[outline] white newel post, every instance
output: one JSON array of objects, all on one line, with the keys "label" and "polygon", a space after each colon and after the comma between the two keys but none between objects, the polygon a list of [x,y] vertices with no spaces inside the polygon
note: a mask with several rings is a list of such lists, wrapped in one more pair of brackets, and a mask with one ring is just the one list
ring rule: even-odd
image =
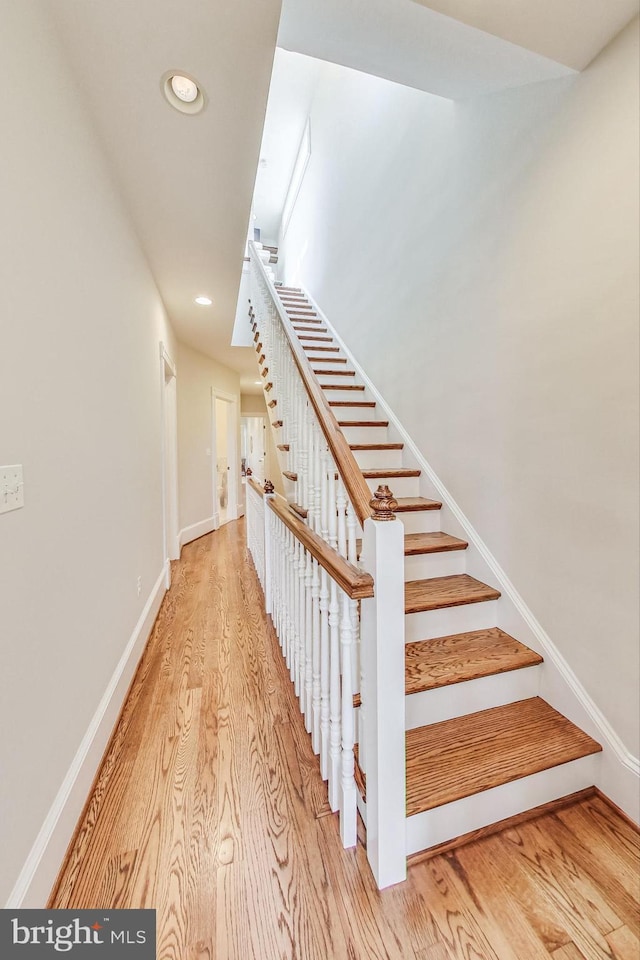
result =
[{"label": "white newel post", "polygon": [[366,706],[366,721],[363,733],[366,744],[366,778],[367,856],[378,887],[382,888],[406,880],[406,815],[404,593],[404,526],[392,513],[396,504],[388,487],[379,487],[371,503],[375,519],[365,519],[361,565],[374,578],[375,596],[361,601],[361,655],[364,659],[365,688],[361,694]]},{"label": "white newel post", "polygon": [[274,573],[272,567],[271,533],[270,510],[268,502],[274,495],[274,487],[270,480],[266,480],[264,484],[264,567],[265,582],[264,585],[265,605],[265,609],[268,614],[272,614],[273,608],[272,594],[273,586],[273,579]]}]

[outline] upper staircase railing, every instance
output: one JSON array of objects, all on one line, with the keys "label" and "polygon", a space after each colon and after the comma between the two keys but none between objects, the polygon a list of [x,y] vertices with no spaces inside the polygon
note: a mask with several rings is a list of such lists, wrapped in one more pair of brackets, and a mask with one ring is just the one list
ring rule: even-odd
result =
[{"label": "upper staircase railing", "polygon": [[394,501],[387,490],[373,496],[305,353],[256,247],[250,242],[251,278],[251,323],[278,446],[287,453],[288,469],[285,474],[294,485],[294,503],[275,495],[269,482],[263,488],[250,477],[247,486],[247,541],[264,589],[267,612],[271,615],[323,776],[327,780],[330,807],[340,812],[340,831],[344,846],[356,845],[358,808],[367,822],[367,856],[380,887],[403,880],[406,873],[405,838],[404,626],[403,527],[393,514]]}]

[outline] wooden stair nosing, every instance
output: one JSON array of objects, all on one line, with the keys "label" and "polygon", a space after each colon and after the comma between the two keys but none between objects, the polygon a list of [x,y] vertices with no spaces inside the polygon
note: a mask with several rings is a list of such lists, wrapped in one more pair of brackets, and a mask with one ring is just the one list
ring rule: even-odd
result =
[{"label": "wooden stair nosing", "polygon": [[290,471],[283,471],[283,476],[292,481],[292,482],[296,482],[298,478],[297,473]]},{"label": "wooden stair nosing", "polygon": [[[308,336],[300,336],[297,338],[301,341],[318,341],[324,343],[333,342],[333,338],[329,336]],[[303,343],[303,349],[314,349],[309,343],[309,346]],[[314,348],[317,349],[326,349],[323,347],[319,348]],[[333,349],[339,350],[339,346]]]},{"label": "wooden stair nosing", "polygon": [[273,387],[273,383],[271,382],[270,382],[266,384],[264,388],[265,392],[270,392],[270,391]]},{"label": "wooden stair nosing", "polygon": [[410,614],[463,605],[494,600],[500,597],[500,591],[466,574],[459,574],[451,576],[432,578],[405,582],[405,613]]},{"label": "wooden stair nosing", "polygon": [[436,553],[464,550],[468,549],[468,542],[443,532],[437,531],[433,532],[424,532],[405,534],[404,541],[404,556],[415,556]]},{"label": "wooden stair nosing", "polygon": [[399,467],[379,468],[364,468],[361,472],[366,479],[407,478],[413,478],[418,477],[422,474],[419,469]]},{"label": "wooden stair nosing", "polygon": [[295,503],[290,502],[289,507],[302,519],[307,519],[308,515],[308,511],[303,507]]},{"label": "wooden stair nosing", "polygon": [[290,445],[287,443],[283,444],[279,444],[277,445],[277,449],[283,452],[288,452],[290,449]]},{"label": "wooden stair nosing", "polygon": [[[424,532],[404,535],[404,556],[419,556],[467,549],[469,543],[445,533],[439,532]],[[360,557],[362,542],[359,538],[356,542],[357,555]]]},{"label": "wooden stair nosing", "polygon": [[337,424],[341,427],[381,427],[385,428],[389,426],[389,421],[367,420],[351,420],[345,421],[339,420]]},{"label": "wooden stair nosing", "polygon": [[394,513],[417,512],[432,510],[438,510],[442,508],[442,502],[420,497],[397,497],[397,506]]},{"label": "wooden stair nosing", "polygon": [[331,369],[328,370],[324,369],[313,369],[314,374],[318,375],[329,376],[336,376],[355,377],[355,370]]},{"label": "wooden stair nosing", "polygon": [[404,448],[404,444],[400,442],[391,442],[389,443],[359,443],[349,444],[350,449],[353,451],[372,451],[377,450],[382,451],[397,450],[401,450]]},{"label": "wooden stair nosing", "polygon": [[407,816],[411,816],[600,751],[600,745],[541,699],[536,697],[408,731],[406,735]]},{"label": "wooden stair nosing", "polygon": [[[332,363],[347,364],[347,358],[345,357],[328,356],[318,357],[312,357],[307,357],[309,363]],[[329,350],[339,350],[339,348],[325,348]],[[302,349],[311,349],[313,348],[305,347]]]},{"label": "wooden stair nosing", "polygon": [[329,401],[329,407],[345,407],[368,408],[375,408],[377,402],[373,401],[353,401],[350,400],[346,401]]},{"label": "wooden stair nosing", "polygon": [[[340,348],[336,346],[315,345],[309,344],[303,344],[303,348],[305,351],[332,352],[332,353],[339,352]],[[311,360],[317,361],[322,359],[325,362],[329,362],[332,358],[308,358]],[[345,357],[344,362],[347,362]],[[299,339],[305,339],[304,337]],[[343,362],[341,359],[340,362]]]},{"label": "wooden stair nosing", "polygon": [[[294,326],[294,330],[298,333],[302,332],[309,333],[313,333],[314,329],[312,327],[306,326]],[[324,333],[328,332],[326,327],[318,326],[318,332]]]},{"label": "wooden stair nosing", "polygon": [[268,407],[272,409],[277,405],[277,401],[276,399],[272,399],[267,405]]},{"label": "wooden stair nosing", "polygon": [[283,421],[281,420],[275,420],[277,421],[272,421],[272,426],[277,429],[277,428],[281,428],[283,425]]},{"label": "wooden stair nosing", "polygon": [[538,665],[544,661],[540,655],[497,627],[407,643],[405,647],[405,693],[409,695],[450,685]]},{"label": "wooden stair nosing", "polygon": [[364,385],[356,384],[320,384],[321,388],[325,390],[359,391],[364,391],[365,389]]}]

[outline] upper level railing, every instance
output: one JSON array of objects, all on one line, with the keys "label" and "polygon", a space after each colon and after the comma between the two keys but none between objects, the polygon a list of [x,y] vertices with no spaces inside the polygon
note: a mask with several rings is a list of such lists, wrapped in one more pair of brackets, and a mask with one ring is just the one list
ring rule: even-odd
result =
[{"label": "upper level railing", "polygon": [[[276,355],[278,367],[270,370],[270,375],[276,378],[275,387],[282,385],[284,390],[276,390],[280,404],[282,395],[284,404],[296,377],[291,376],[291,363],[295,365],[307,399],[315,415],[315,424],[319,428],[326,443],[338,475],[360,524],[372,514],[370,505],[371,493],[344,435],[341,431],[323,390],[311,367],[290,320],[264,268],[262,261],[254,244],[250,242],[252,281],[252,302],[256,310],[260,309],[270,321],[262,334],[270,341],[270,352]],[[303,462],[301,469],[314,470],[315,464],[303,461],[308,454],[308,444],[312,439],[305,435],[306,416],[301,424],[295,416],[285,421],[285,433],[290,443],[297,445]],[[317,529],[317,525],[312,516],[312,525]],[[274,324],[276,314],[279,322]],[[292,432],[288,437],[287,430]]]}]

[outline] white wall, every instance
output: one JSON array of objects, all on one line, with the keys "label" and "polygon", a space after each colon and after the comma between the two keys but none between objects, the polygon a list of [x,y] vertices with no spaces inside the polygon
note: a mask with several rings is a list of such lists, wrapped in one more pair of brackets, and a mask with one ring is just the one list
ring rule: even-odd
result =
[{"label": "white wall", "polygon": [[[118,196],[87,115],[80,90],[65,66],[50,26],[36,3],[1,2],[0,59],[6,76],[21,79],[0,101],[2,147],[0,192],[0,464],[24,464],[25,508],[0,516],[0,729],[0,904],[9,896],[58,792],[68,771],[162,568],[160,339],[175,357],[175,344],[157,290]],[[82,767],[80,793],[72,791],[54,833],[57,852],[40,871],[35,905],[43,903],[86,795],[112,721],[98,731],[92,760]]]},{"label": "white wall", "polygon": [[[213,516],[213,496],[212,463],[215,467],[215,451],[212,447],[213,439],[213,422],[212,389],[217,389],[236,398],[237,434],[237,447],[239,451],[240,378],[238,373],[191,348],[179,343],[177,384],[178,394],[179,525],[183,531],[192,531],[182,536],[183,542],[207,532],[207,523]],[[238,488],[236,503],[242,503],[242,492]],[[230,492],[229,501],[233,502]]]},{"label": "white wall", "polygon": [[311,113],[313,154],[284,245],[285,281],[307,286],[476,528],[628,749],[638,755],[638,24],[636,19],[583,74],[457,104],[327,64]]}]

